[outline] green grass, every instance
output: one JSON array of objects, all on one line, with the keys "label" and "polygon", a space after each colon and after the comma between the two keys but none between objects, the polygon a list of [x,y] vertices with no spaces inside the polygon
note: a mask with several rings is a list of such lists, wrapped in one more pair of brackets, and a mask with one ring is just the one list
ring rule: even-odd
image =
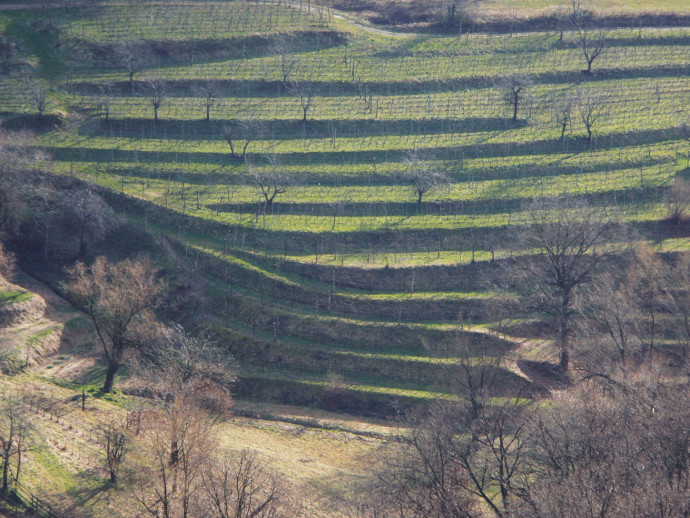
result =
[{"label": "green grass", "polygon": [[33,293],[26,291],[0,291],[0,306],[12,304],[16,304],[30,300],[33,298]]},{"label": "green grass", "polygon": [[62,333],[64,326],[61,324],[49,327],[34,335],[27,341],[27,346],[33,347],[40,346],[44,340],[50,336],[54,333]]},{"label": "green grass", "polygon": [[[17,73],[0,86],[0,112],[5,125],[37,128],[36,142],[52,155],[51,171],[92,181],[172,211],[137,213],[121,208],[134,223],[149,225],[149,232],[170,235],[180,257],[166,266],[179,278],[201,283],[209,298],[203,305],[211,323],[233,335],[228,340],[251,343],[245,374],[327,390],[326,372],[348,376],[357,365],[404,370],[383,383],[370,373],[352,377],[351,390],[426,400],[439,396],[436,389],[405,378],[404,369],[431,369],[446,362],[429,353],[444,334],[462,329],[454,319],[430,321],[420,308],[444,310],[446,316],[503,296],[485,288],[478,272],[488,270],[491,258],[502,260],[514,254],[504,240],[510,227],[527,221],[525,208],[534,197],[581,197],[616,209],[641,232],[640,241],[658,239],[663,250],[687,249],[684,239],[652,233],[667,214],[662,197],[676,177],[688,174],[690,150],[680,127],[688,119],[690,27],[608,30],[607,47],[588,77],[576,35],[538,32],[508,35],[471,34],[461,37],[371,34],[345,20],[284,5],[232,2],[171,5],[116,3],[52,10],[47,23],[30,25],[35,13],[0,14],[1,29],[23,42],[16,61],[35,68],[50,87],[48,110],[62,122],[58,131],[36,125]],[[448,172],[449,186],[426,193],[418,210],[415,192],[404,176],[406,154],[415,149],[427,153],[432,166]],[[589,94],[600,98],[604,115],[594,124],[594,143],[585,141],[585,128],[575,105],[563,141],[554,118],[554,105]],[[300,101],[282,85],[281,57],[274,51],[280,34],[291,42],[292,79],[312,82],[318,89],[307,123],[302,125]],[[250,112],[263,126],[248,148],[250,166],[231,156],[222,130]],[[134,75],[137,87],[132,94],[125,71],[112,56],[114,46],[127,40],[145,48],[166,47]],[[271,170],[270,156],[291,180],[265,215],[252,172]],[[515,124],[502,97],[502,80],[518,70],[533,79]],[[602,13],[687,10],[675,0],[645,4],[622,0],[605,0],[596,6]],[[155,76],[168,81],[168,95],[154,124],[152,107],[137,84]],[[221,87],[207,123],[204,104],[192,87],[195,80],[217,79]],[[64,49],[76,47],[82,53],[74,65],[75,93],[68,94],[66,50],[56,50],[56,41]],[[281,355],[285,364],[304,358],[312,362],[306,371],[255,364]],[[98,113],[99,87],[112,82],[109,123]],[[496,314],[473,314],[462,318],[489,328],[498,326]],[[519,5],[521,13],[534,13],[555,3],[547,0],[527,0]],[[520,353],[531,359],[549,358],[551,343]],[[485,12],[510,11],[503,0],[486,1]],[[469,278],[434,284],[434,272]],[[95,384],[103,374],[100,366],[85,376]],[[286,327],[280,338],[273,334],[275,321]],[[391,344],[376,340],[383,328]],[[89,48],[105,57],[95,59]]]}]

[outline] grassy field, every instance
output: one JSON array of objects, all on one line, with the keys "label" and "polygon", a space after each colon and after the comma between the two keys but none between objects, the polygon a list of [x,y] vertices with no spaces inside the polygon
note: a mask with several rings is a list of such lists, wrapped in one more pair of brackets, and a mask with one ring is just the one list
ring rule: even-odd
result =
[{"label": "grassy field", "polygon": [[[199,5],[103,5],[44,11],[3,11],[0,18],[6,34],[17,39],[15,61],[33,69],[47,92],[46,120],[38,124],[19,74],[1,83],[4,126],[37,130],[36,142],[53,156],[52,171],[83,178],[154,204],[147,216],[158,233],[168,235],[178,247],[178,267],[195,276],[201,260],[216,326],[228,329],[236,354],[246,358],[247,375],[281,377],[298,384],[323,383],[329,373],[342,373],[353,389],[377,393],[404,389],[405,365],[425,364],[418,346],[440,339],[429,326],[435,322],[491,325],[489,306],[497,298],[471,273],[473,266],[512,254],[501,240],[507,228],[524,220],[523,207],[534,197],[583,196],[600,205],[615,205],[643,232],[642,239],[665,239],[646,230],[664,218],[663,191],[687,170],[689,149],[681,126],[690,118],[689,28],[609,29],[603,54],[595,61],[592,74],[582,74],[584,61],[576,33],[529,32],[507,35],[471,34],[460,37],[417,36],[402,38],[368,31],[328,12],[306,11],[298,6],[230,2]],[[424,153],[432,166],[447,172],[450,184],[426,194],[420,206],[405,174],[410,151]],[[352,353],[350,348],[377,342],[380,325],[423,322],[418,336],[387,336],[393,349],[415,350],[415,360]],[[247,148],[247,163],[232,156],[223,132],[249,117],[257,128]],[[518,71],[529,76],[530,84],[515,121],[502,97],[505,77]],[[269,207],[256,186],[255,177],[279,169],[284,190]],[[118,56],[117,44],[130,41],[145,57],[133,75],[133,89]],[[599,114],[589,143],[577,105],[584,98],[596,99]],[[154,122],[151,101],[141,88],[152,78],[166,81],[166,93]],[[314,88],[306,124],[299,99],[288,87],[296,83]],[[206,121],[206,103],[194,85],[207,80],[216,81]],[[563,139],[553,113],[564,103],[572,104]],[[328,318],[335,318],[353,339],[329,337]],[[547,7],[537,2],[520,4],[518,10]],[[156,217],[156,211],[172,211],[176,219]],[[601,9],[627,7],[612,1]],[[670,3],[649,8],[676,10]],[[436,280],[434,267],[446,270]],[[424,388],[423,375],[413,388]],[[246,340],[257,349],[247,353]],[[199,222],[188,230],[188,218]]]},{"label": "grassy field", "polygon": [[[643,12],[669,12],[684,13],[690,11],[687,3],[680,0],[662,0],[658,1],[630,0],[586,0],[582,2],[582,6],[587,9],[599,12],[630,12],[634,13]],[[552,0],[486,0],[486,9],[493,10],[517,9],[519,12],[535,10],[550,9],[556,9],[564,4],[561,2],[556,2]]]},{"label": "grassy field", "polygon": [[[127,478],[116,488],[107,483],[98,425],[105,419],[126,414],[128,408],[136,407],[136,400],[119,397],[110,401],[89,397],[84,412],[79,408],[81,392],[70,386],[59,386],[40,377],[22,376],[0,382],[0,394],[3,399],[31,393],[22,408],[33,432],[33,447],[24,458],[21,495],[35,495],[57,512],[73,515],[100,516],[131,516],[133,503],[128,493]],[[388,448],[389,437],[401,430],[379,424],[320,412],[265,405],[250,408],[253,414],[259,409],[265,418],[234,417],[216,426],[220,451],[228,455],[245,448],[256,451],[267,467],[288,477],[291,489],[308,516],[342,516],[339,498],[345,497],[352,492],[371,467],[371,460]],[[272,420],[272,412],[281,415],[280,421]],[[246,413],[250,409],[242,408],[238,412]]]}]

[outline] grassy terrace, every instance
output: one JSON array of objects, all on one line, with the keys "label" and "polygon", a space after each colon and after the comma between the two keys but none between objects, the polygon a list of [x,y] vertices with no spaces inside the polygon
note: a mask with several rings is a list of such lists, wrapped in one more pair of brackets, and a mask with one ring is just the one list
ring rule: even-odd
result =
[{"label": "grassy terrace", "polygon": [[[497,333],[507,316],[499,310],[520,296],[488,290],[484,279],[513,252],[505,246],[509,228],[525,220],[525,207],[533,197],[574,196],[619,209],[645,239],[668,251],[688,248],[687,238],[661,231],[664,191],[690,168],[690,146],[684,125],[690,118],[690,27],[607,29],[605,49],[588,75],[576,33],[558,33],[467,34],[457,37],[373,32],[326,9],[300,10],[297,3],[243,2],[105,3],[69,9],[0,11],[0,32],[17,42],[17,52],[0,87],[0,118],[4,127],[35,130],[37,143],[52,156],[52,172],[84,178],[148,203],[123,202],[122,213],[170,240],[175,274],[206,287],[203,320],[242,362],[242,380],[237,388],[243,397],[322,406],[332,405],[343,389],[374,413],[387,413],[395,397],[411,402],[451,396],[437,379],[444,366],[457,360],[452,347],[467,343],[475,356],[505,354],[511,358],[547,359],[552,352],[549,342],[535,340],[532,348],[516,348],[529,334],[516,312],[509,338]],[[427,156],[430,165],[447,173],[448,185],[425,193],[421,205],[406,175],[406,158],[413,149]],[[647,11],[688,13],[685,1],[645,2],[606,0],[595,7],[608,14]],[[503,101],[505,78],[519,71],[531,80],[514,122],[511,107]],[[47,92],[46,117],[39,123],[26,92],[21,70],[31,70]],[[223,129],[242,135],[242,121],[251,120],[255,128],[247,148],[247,161],[232,156]],[[268,206],[256,185],[255,176],[280,171],[284,190]],[[150,79],[164,80],[167,88],[156,120],[145,86]],[[119,54],[128,43],[142,58],[130,81]],[[590,143],[579,108],[588,98],[597,104]],[[526,381],[504,364],[501,397]],[[210,121],[198,85],[209,80],[217,86],[209,107]],[[562,138],[555,109],[570,103],[571,113]],[[552,2],[524,1],[525,14],[547,12]],[[313,93],[306,121],[295,84]],[[507,10],[504,0],[485,0],[486,12]]]},{"label": "grassy terrace", "polygon": [[30,292],[12,291],[0,291],[0,307],[6,305],[12,304],[16,304],[30,300],[34,295]]}]

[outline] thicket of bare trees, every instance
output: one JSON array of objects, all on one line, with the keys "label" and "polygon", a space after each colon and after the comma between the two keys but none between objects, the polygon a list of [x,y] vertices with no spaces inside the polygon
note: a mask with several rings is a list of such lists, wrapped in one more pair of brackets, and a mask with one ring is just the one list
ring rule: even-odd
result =
[{"label": "thicket of bare trees", "polygon": [[142,423],[140,434],[135,438],[136,458],[133,462],[136,472],[131,494],[138,507],[146,515],[164,518],[186,518],[190,517],[217,518],[272,518],[298,516],[289,498],[286,484],[265,465],[254,453],[249,451],[225,452],[219,449],[216,429],[217,419],[197,407],[184,398],[180,398],[147,412]]},{"label": "thicket of bare trees", "polygon": [[570,387],[545,404],[527,403],[519,398],[497,400],[491,391],[498,383],[491,368],[499,359],[474,355],[460,342],[455,349],[442,352],[458,359],[446,368],[450,385],[466,397],[408,415],[413,431],[401,438],[402,446],[383,453],[379,470],[353,506],[352,516],[372,518],[391,514],[408,517],[451,516],[469,518],[486,516],[540,518],[618,517],[627,516],[685,518],[690,510],[690,387],[687,383],[690,262],[683,254],[662,256],[644,245],[633,251],[612,243],[614,234],[624,244],[627,235],[610,215],[596,207],[553,200],[530,207],[530,222],[515,238],[535,255],[509,272],[522,290],[531,285],[538,309],[549,312],[556,320],[560,334],[561,368],[570,371]]},{"label": "thicket of bare trees", "polygon": [[179,325],[164,330],[164,339],[146,353],[141,371],[154,403],[141,413],[136,433],[130,434],[128,440],[132,450],[128,460],[133,477],[130,494],[144,515],[171,518],[201,517],[206,518],[268,518],[293,516],[286,485],[251,451],[229,452],[220,448],[217,426],[227,416],[231,403],[229,388],[235,377],[235,365],[230,357],[210,340],[192,336]]},{"label": "thicket of bare trees", "polygon": [[385,453],[380,469],[354,507],[353,516],[372,518],[382,516],[479,518],[490,515],[502,518],[517,516],[529,518],[582,518],[630,516],[682,518],[690,511],[690,437],[687,431],[690,420],[688,387],[662,383],[661,365],[653,363],[640,365],[628,378],[585,380],[547,405],[520,404],[518,400],[487,405],[477,414],[464,404],[443,404],[412,418],[413,429],[394,454]]},{"label": "thicket of bare trees", "polygon": [[16,259],[14,254],[6,249],[4,245],[0,241],[0,276],[6,278],[10,278],[14,272],[15,264]]},{"label": "thicket of bare trees", "polygon": [[630,516],[651,517],[684,517],[690,510],[690,469],[687,426],[690,421],[688,389],[660,385],[654,371],[649,371],[628,383],[608,387],[608,395],[601,396],[601,386],[587,385],[556,401],[552,409],[535,413],[532,426],[532,454],[536,460],[534,478],[525,496],[520,502],[519,515],[531,518],[561,516],[566,518]]},{"label": "thicket of bare trees", "polygon": [[32,148],[33,136],[25,132],[21,133],[9,132],[0,130],[0,238],[7,238],[18,233],[22,222],[26,219],[28,208],[28,193],[26,187],[29,183],[27,177],[33,177],[38,164],[47,158],[44,154]]},{"label": "thicket of bare trees", "polygon": [[15,240],[26,251],[40,252],[44,258],[70,260],[77,256],[83,258],[88,252],[91,245],[99,241],[109,232],[117,228],[121,223],[101,197],[81,182],[48,174],[43,171],[44,165],[49,162],[49,157],[32,147],[33,137],[27,133],[0,133],[0,237],[9,242]]}]

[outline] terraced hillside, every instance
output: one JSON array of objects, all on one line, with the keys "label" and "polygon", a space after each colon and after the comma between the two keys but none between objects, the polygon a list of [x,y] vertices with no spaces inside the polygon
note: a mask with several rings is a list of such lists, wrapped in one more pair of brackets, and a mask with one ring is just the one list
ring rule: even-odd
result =
[{"label": "terraced hillside", "polygon": [[[519,294],[497,294],[488,282],[516,252],[509,241],[510,229],[524,223],[530,199],[561,196],[619,208],[644,239],[668,247],[684,247],[684,227],[669,225],[663,195],[689,168],[690,70],[690,27],[589,30],[603,48],[587,74],[582,31],[452,35],[389,34],[354,24],[317,2],[236,2],[116,3],[0,11],[4,50],[0,106],[3,127],[36,131],[36,144],[51,153],[51,171],[99,183],[121,211],[154,233],[189,286],[202,286],[206,296],[187,316],[213,332],[242,363],[239,396],[385,415],[432,398],[454,397],[443,374],[448,364],[487,365],[480,358],[494,357],[494,396],[530,395],[542,389],[519,367],[524,359],[553,360],[556,349],[520,311]],[[506,89],[517,80],[522,87],[517,109],[505,100]]]}]

